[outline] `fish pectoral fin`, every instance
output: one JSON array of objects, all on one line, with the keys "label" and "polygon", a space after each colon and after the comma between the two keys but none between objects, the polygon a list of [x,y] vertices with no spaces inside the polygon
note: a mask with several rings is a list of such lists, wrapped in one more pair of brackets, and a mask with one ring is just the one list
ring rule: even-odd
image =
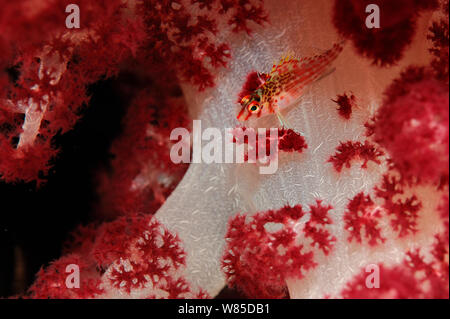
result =
[{"label": "fish pectoral fin", "polygon": [[282,126],[283,127],[290,130],[291,126],[284,116],[282,115],[280,111],[276,111],[275,114],[276,114],[279,121]]},{"label": "fish pectoral fin", "polygon": [[318,78],[313,82],[317,82],[325,78],[330,75],[336,71],[336,69],[337,68],[333,67],[327,70],[323,73],[322,74],[319,78]]}]

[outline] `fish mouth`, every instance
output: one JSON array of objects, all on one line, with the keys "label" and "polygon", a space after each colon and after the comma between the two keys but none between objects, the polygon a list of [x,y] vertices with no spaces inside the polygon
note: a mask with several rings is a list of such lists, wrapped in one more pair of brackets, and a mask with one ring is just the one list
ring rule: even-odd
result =
[{"label": "fish mouth", "polygon": [[244,116],[239,116],[239,115],[235,118],[240,122],[244,122],[248,120],[248,116],[247,118],[242,117]]},{"label": "fish mouth", "polygon": [[236,117],[237,120],[241,122],[247,121],[250,116],[251,115],[247,113],[245,108],[243,108]]}]

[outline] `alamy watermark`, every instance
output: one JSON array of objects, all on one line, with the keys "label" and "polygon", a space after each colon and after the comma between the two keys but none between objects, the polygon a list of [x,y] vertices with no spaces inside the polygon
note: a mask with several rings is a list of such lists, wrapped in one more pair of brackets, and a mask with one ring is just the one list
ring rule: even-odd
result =
[{"label": "alamy watermark", "polygon": [[370,274],[366,277],[365,284],[368,289],[371,289],[376,288],[376,289],[380,288],[380,269],[378,265],[376,264],[370,264],[365,267],[365,272]]},{"label": "alamy watermark", "polygon": [[80,27],[80,9],[78,5],[76,4],[70,4],[66,6],[65,12],[70,14],[66,17],[65,23],[67,28],[70,29],[76,28],[79,29]]},{"label": "alamy watermark", "polygon": [[185,128],[176,128],[172,130],[170,137],[171,141],[178,141],[172,147],[170,153],[170,157],[173,163],[204,163],[208,164],[215,163],[260,163],[259,170],[260,174],[274,174],[278,168],[278,128],[272,128],[268,129],[264,128],[253,129],[241,128],[226,128],[222,130],[218,128],[209,127],[202,131],[202,127],[201,120],[194,120],[192,134]]},{"label": "alamy watermark", "polygon": [[75,264],[70,264],[66,266],[65,272],[70,274],[66,276],[66,278],[65,283],[67,288],[71,289],[76,288],[80,288],[80,270],[79,265]]},{"label": "alamy watermark", "polygon": [[370,4],[365,8],[366,13],[370,13],[366,18],[365,23],[367,28],[371,29],[374,28],[380,28],[380,9],[378,5],[374,4]]}]

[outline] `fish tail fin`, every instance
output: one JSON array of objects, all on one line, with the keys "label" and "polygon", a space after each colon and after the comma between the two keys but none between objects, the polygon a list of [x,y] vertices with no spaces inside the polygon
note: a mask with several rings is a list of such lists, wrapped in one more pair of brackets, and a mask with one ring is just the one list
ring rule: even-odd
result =
[{"label": "fish tail fin", "polygon": [[325,78],[330,75],[336,71],[336,68],[334,67],[332,67],[328,69],[323,72],[314,82],[317,82]]}]

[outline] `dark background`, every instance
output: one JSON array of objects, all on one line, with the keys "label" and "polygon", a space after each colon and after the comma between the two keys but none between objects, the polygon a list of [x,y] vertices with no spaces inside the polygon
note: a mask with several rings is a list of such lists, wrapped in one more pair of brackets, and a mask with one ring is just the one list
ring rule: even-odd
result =
[{"label": "dark background", "polygon": [[[89,87],[88,91],[91,98],[88,106],[84,109],[82,118],[78,121],[74,129],[63,135],[56,136],[54,140],[55,145],[60,151],[58,155],[52,162],[53,166],[47,177],[47,182],[37,189],[35,183],[6,184],[0,180],[0,298],[23,295],[34,280],[36,273],[50,262],[60,257],[64,242],[69,239],[69,234],[80,224],[86,224],[91,221],[94,206],[97,200],[95,177],[99,167],[107,167],[112,156],[109,152],[111,142],[121,133],[121,120],[125,113],[127,105],[131,97],[122,89],[130,84],[130,76],[121,74],[118,78],[101,81]],[[243,296],[233,289],[226,288],[215,298],[242,298]]]},{"label": "dark background", "polygon": [[60,257],[63,244],[68,238],[69,233],[80,224],[87,224],[90,220],[92,209],[96,199],[95,173],[99,167],[108,165],[110,157],[109,150],[112,141],[120,132],[125,101],[117,89],[120,78],[101,81],[89,87],[90,102],[83,112],[83,116],[72,130],[66,134],[55,137],[54,142],[60,152],[53,162],[53,168],[50,172],[46,183],[37,189],[34,183],[6,184],[0,180],[0,298],[24,293],[32,282],[39,268]]}]

